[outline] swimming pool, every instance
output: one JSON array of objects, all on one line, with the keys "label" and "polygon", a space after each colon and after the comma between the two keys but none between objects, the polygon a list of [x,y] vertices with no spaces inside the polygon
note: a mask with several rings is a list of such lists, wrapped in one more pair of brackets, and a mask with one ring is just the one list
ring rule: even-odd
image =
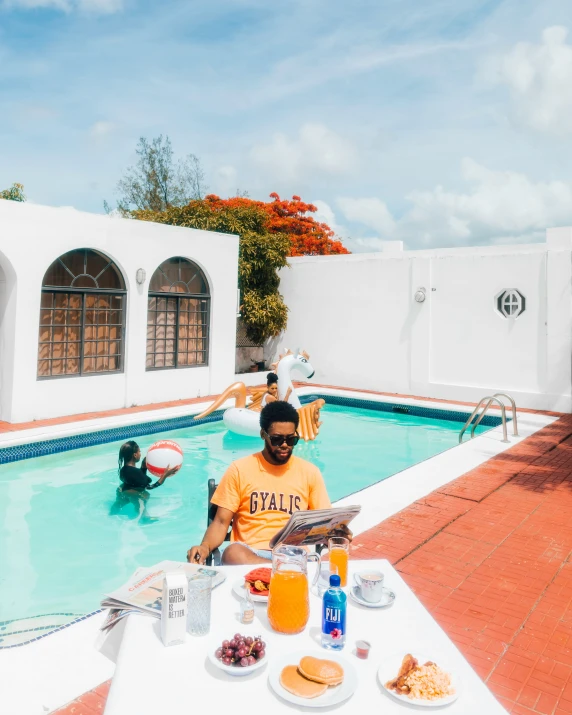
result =
[{"label": "swimming pool", "polygon": [[[187,548],[200,541],[206,525],[207,480],[212,477],[218,480],[231,461],[259,449],[259,441],[228,433],[220,421],[136,438],[143,452],[159,438],[175,439],[184,450],[185,460],[182,470],[162,487],[151,492],[147,510],[158,521],[141,525],[132,513],[111,517],[109,513],[118,483],[117,455],[122,440],[6,464],[0,466],[0,552],[3,561],[0,577],[0,622],[48,614],[84,614],[97,609],[104,593],[122,583],[139,565],[149,565],[164,559],[184,560]],[[323,426],[317,441],[298,445],[296,453],[317,465],[323,473],[332,502],[360,490],[458,444],[459,420],[439,419],[327,403],[323,411]]]}]

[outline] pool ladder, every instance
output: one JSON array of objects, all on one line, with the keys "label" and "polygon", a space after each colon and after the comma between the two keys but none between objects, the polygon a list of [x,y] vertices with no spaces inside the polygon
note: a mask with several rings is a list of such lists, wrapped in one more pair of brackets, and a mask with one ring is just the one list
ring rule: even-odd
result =
[{"label": "pool ladder", "polygon": [[501,418],[503,430],[503,443],[510,443],[507,436],[506,407],[504,403],[500,398],[506,398],[511,404],[512,412],[513,436],[518,436],[516,405],[514,399],[505,393],[496,393],[493,395],[482,398],[465,424],[459,434],[459,443],[462,443],[463,435],[477,415],[482,405],[486,402],[482,411],[473,424],[471,430],[471,440],[475,435],[475,430],[482,420],[493,402],[497,402],[501,410]]}]

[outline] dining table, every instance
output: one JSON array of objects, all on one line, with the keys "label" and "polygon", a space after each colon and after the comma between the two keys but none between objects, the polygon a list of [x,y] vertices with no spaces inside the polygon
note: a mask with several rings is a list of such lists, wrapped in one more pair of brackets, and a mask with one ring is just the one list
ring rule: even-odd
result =
[{"label": "dining table", "polygon": [[[226,580],[212,591],[210,633],[204,636],[187,635],[184,643],[165,647],[161,640],[159,619],[134,613],[127,617],[114,656],[116,667],[105,709],[105,715],[192,715],[196,713],[232,715],[275,715],[294,711],[319,713],[334,710],[341,715],[372,712],[381,715],[398,715],[434,709],[438,702],[428,700],[424,708],[388,694],[378,676],[378,670],[394,662],[398,670],[402,656],[426,657],[452,674],[457,692],[457,700],[436,710],[452,715],[501,715],[506,712],[447,635],[421,603],[393,566],[385,559],[349,560],[347,593],[352,587],[355,573],[376,570],[384,573],[384,586],[396,596],[388,607],[374,608],[361,605],[348,596],[345,647],[335,654],[355,672],[357,685],[350,698],[338,704],[320,708],[319,698],[302,706],[289,702],[270,686],[274,663],[299,653],[327,660],[332,652],[321,647],[322,599],[310,589],[310,617],[305,629],[296,635],[285,635],[273,631],[268,620],[265,603],[255,603],[254,623],[243,625],[240,621],[239,587],[252,566],[221,566]],[[266,665],[242,677],[230,675],[218,668],[209,657],[225,638],[231,640],[235,633],[260,635],[266,645]],[[357,658],[355,645],[358,640],[370,642],[368,659]]]}]

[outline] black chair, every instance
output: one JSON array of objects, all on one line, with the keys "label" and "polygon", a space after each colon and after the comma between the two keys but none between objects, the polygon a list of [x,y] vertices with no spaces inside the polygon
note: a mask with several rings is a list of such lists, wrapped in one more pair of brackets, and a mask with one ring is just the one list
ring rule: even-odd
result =
[{"label": "black chair", "polygon": [[[207,528],[212,523],[217,511],[217,505],[212,503],[211,500],[215,492],[218,485],[216,483],[214,479],[208,479],[208,499],[207,522]],[[206,565],[211,566],[217,566],[221,564],[221,551],[216,547],[209,555],[206,560]],[[230,540],[231,532],[230,529],[225,538],[225,542]]]}]

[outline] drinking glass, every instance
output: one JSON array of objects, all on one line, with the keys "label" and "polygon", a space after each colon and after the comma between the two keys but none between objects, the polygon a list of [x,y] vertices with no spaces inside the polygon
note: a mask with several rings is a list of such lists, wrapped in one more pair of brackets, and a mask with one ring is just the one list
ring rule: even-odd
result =
[{"label": "drinking glass", "polygon": [[340,576],[341,586],[346,588],[347,582],[347,576],[349,556],[349,549],[350,543],[348,539],[344,537],[331,537],[328,542],[329,562],[337,567],[338,576]]},{"label": "drinking glass", "polygon": [[198,574],[189,578],[188,587],[188,597],[187,632],[192,635],[200,636],[208,634],[210,629],[211,605],[212,577],[202,574]]},{"label": "drinking glass", "polygon": [[330,575],[338,575],[338,569],[336,565],[330,562],[322,562],[319,566],[318,578],[315,591],[321,599],[330,586]]}]

